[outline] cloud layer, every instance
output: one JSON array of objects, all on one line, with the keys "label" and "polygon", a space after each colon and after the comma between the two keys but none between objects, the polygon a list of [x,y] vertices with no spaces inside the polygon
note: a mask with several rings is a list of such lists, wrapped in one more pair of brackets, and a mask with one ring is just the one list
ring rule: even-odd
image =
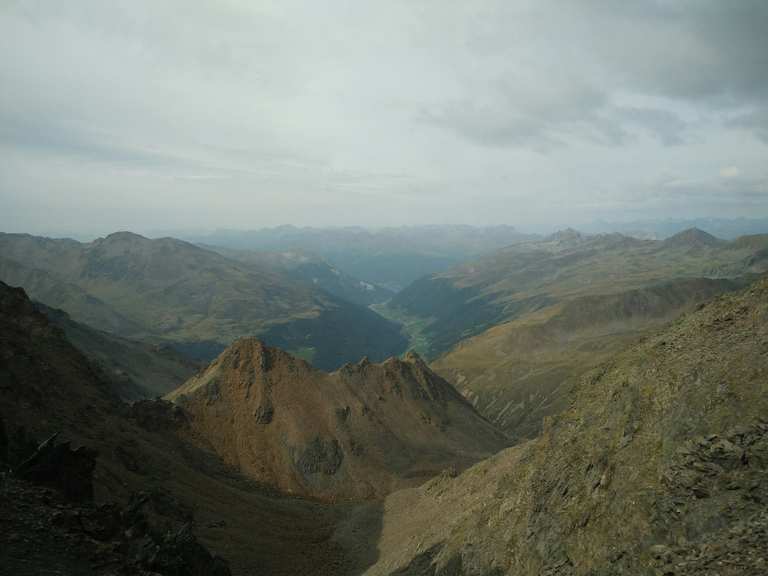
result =
[{"label": "cloud layer", "polygon": [[512,223],[525,227],[544,227],[592,220],[768,214],[768,3],[758,0],[727,2],[712,0],[622,2],[553,0],[450,2],[431,0],[382,2],[114,1],[29,2],[11,0],[0,5],[0,226],[4,230],[103,232],[122,227],[136,230],[266,226],[280,224]]}]

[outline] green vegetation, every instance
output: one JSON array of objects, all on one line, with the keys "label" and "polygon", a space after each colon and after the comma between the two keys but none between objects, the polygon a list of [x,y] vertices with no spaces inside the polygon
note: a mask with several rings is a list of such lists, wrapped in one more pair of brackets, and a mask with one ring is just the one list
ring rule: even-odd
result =
[{"label": "green vegetation", "polygon": [[304,347],[291,350],[287,350],[289,353],[310,363],[312,363],[313,359],[316,354],[316,349],[309,347]]},{"label": "green vegetation", "polygon": [[622,350],[642,336],[717,295],[744,286],[744,281],[699,279],[683,279],[617,294],[580,297],[501,324],[463,342],[433,363],[433,368],[466,395],[481,412],[517,440],[534,438],[541,432],[544,419],[565,409],[569,401],[568,389],[587,371]]},{"label": "green vegetation", "polygon": [[357,306],[289,276],[283,270],[260,263],[238,262],[188,243],[169,238],[151,240],[124,231],[87,244],[66,240],[55,240],[15,234],[0,234],[0,278],[10,284],[24,287],[31,297],[51,306],[65,310],[75,320],[124,337],[161,340],[184,350],[193,350],[200,359],[209,360],[238,337],[258,335],[270,343],[290,349],[315,348],[314,360],[319,367],[330,369],[367,355],[378,360],[404,351],[407,344],[398,327],[366,308]]},{"label": "green vegetation", "polygon": [[752,237],[750,242],[738,239],[732,242],[721,241],[694,229],[663,241],[639,240],[616,234],[585,236],[573,231],[565,231],[543,240],[513,245],[484,258],[463,264],[446,272],[421,279],[396,295],[387,305],[395,315],[420,318],[428,322],[421,333],[428,342],[429,357],[434,358],[448,351],[459,342],[502,322],[513,320],[558,303],[585,296],[614,294],[651,286],[677,278],[734,278],[750,273],[759,273],[768,269],[768,259],[759,256],[768,244],[768,237]]},{"label": "green vegetation", "polygon": [[407,315],[402,310],[388,307],[386,302],[379,304],[374,304],[370,306],[373,311],[385,318],[402,326],[402,329],[408,339],[408,349],[416,351],[418,354],[426,356],[429,352],[429,341],[426,335],[426,329],[432,320],[429,318],[421,318]]}]

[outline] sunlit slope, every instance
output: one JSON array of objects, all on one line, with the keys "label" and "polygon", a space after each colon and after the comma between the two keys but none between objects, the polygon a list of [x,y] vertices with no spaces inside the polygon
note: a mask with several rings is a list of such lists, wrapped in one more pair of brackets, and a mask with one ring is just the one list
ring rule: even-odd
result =
[{"label": "sunlit slope", "polygon": [[740,287],[744,283],[735,280],[681,279],[610,295],[583,296],[557,304],[517,319],[503,323],[464,341],[432,364],[433,369],[450,381],[471,400],[478,410],[516,439],[532,438],[540,433],[544,418],[564,410],[570,401],[569,390],[581,374],[637,340],[643,335],[717,295]]},{"label": "sunlit slope", "polygon": [[404,360],[391,358],[382,363],[361,362],[347,365],[332,373],[320,371],[298,358],[251,338],[238,340],[205,369],[167,397],[189,414],[193,439],[215,450],[224,460],[252,478],[286,492],[331,500],[380,497],[395,489],[418,483],[448,468],[462,469],[508,445],[508,440],[470,405],[450,384],[432,372],[418,356],[409,353]]}]

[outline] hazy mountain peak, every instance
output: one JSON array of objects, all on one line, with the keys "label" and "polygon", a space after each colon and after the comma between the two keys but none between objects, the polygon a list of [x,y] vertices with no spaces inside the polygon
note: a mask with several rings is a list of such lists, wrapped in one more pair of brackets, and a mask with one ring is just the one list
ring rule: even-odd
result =
[{"label": "hazy mountain peak", "polygon": [[722,243],[722,240],[698,228],[694,227],[682,231],[670,237],[663,242],[667,245],[674,246],[689,246],[693,247],[708,246],[714,246]]},{"label": "hazy mountain peak", "polygon": [[556,231],[556,232],[545,238],[545,241],[566,243],[569,242],[578,242],[583,240],[587,237],[580,232],[570,227],[565,229]]},{"label": "hazy mountain peak", "polygon": [[149,242],[151,240],[139,234],[129,231],[118,231],[108,235],[102,239],[98,239],[97,242]]},{"label": "hazy mountain peak", "polygon": [[266,345],[262,340],[254,337],[245,337],[237,340],[227,348],[221,354],[211,365],[210,369],[222,369],[248,372],[252,376],[265,373],[280,367],[287,368],[294,371],[299,370],[309,372],[314,370],[307,362],[280,349]]}]

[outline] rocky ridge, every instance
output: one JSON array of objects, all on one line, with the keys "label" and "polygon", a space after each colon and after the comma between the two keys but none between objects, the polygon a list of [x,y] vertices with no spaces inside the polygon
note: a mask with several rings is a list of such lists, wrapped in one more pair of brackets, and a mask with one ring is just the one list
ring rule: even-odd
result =
[{"label": "rocky ridge", "polygon": [[193,437],[200,445],[211,448],[227,462],[253,478],[287,492],[328,499],[375,497],[427,478],[449,467],[463,468],[507,446],[507,439],[478,413],[452,386],[431,371],[419,356],[411,352],[403,360],[392,358],[378,365],[365,359],[355,364],[347,364],[332,373],[321,372],[300,359],[252,338],[237,341],[206,369],[168,396],[188,414]]}]

